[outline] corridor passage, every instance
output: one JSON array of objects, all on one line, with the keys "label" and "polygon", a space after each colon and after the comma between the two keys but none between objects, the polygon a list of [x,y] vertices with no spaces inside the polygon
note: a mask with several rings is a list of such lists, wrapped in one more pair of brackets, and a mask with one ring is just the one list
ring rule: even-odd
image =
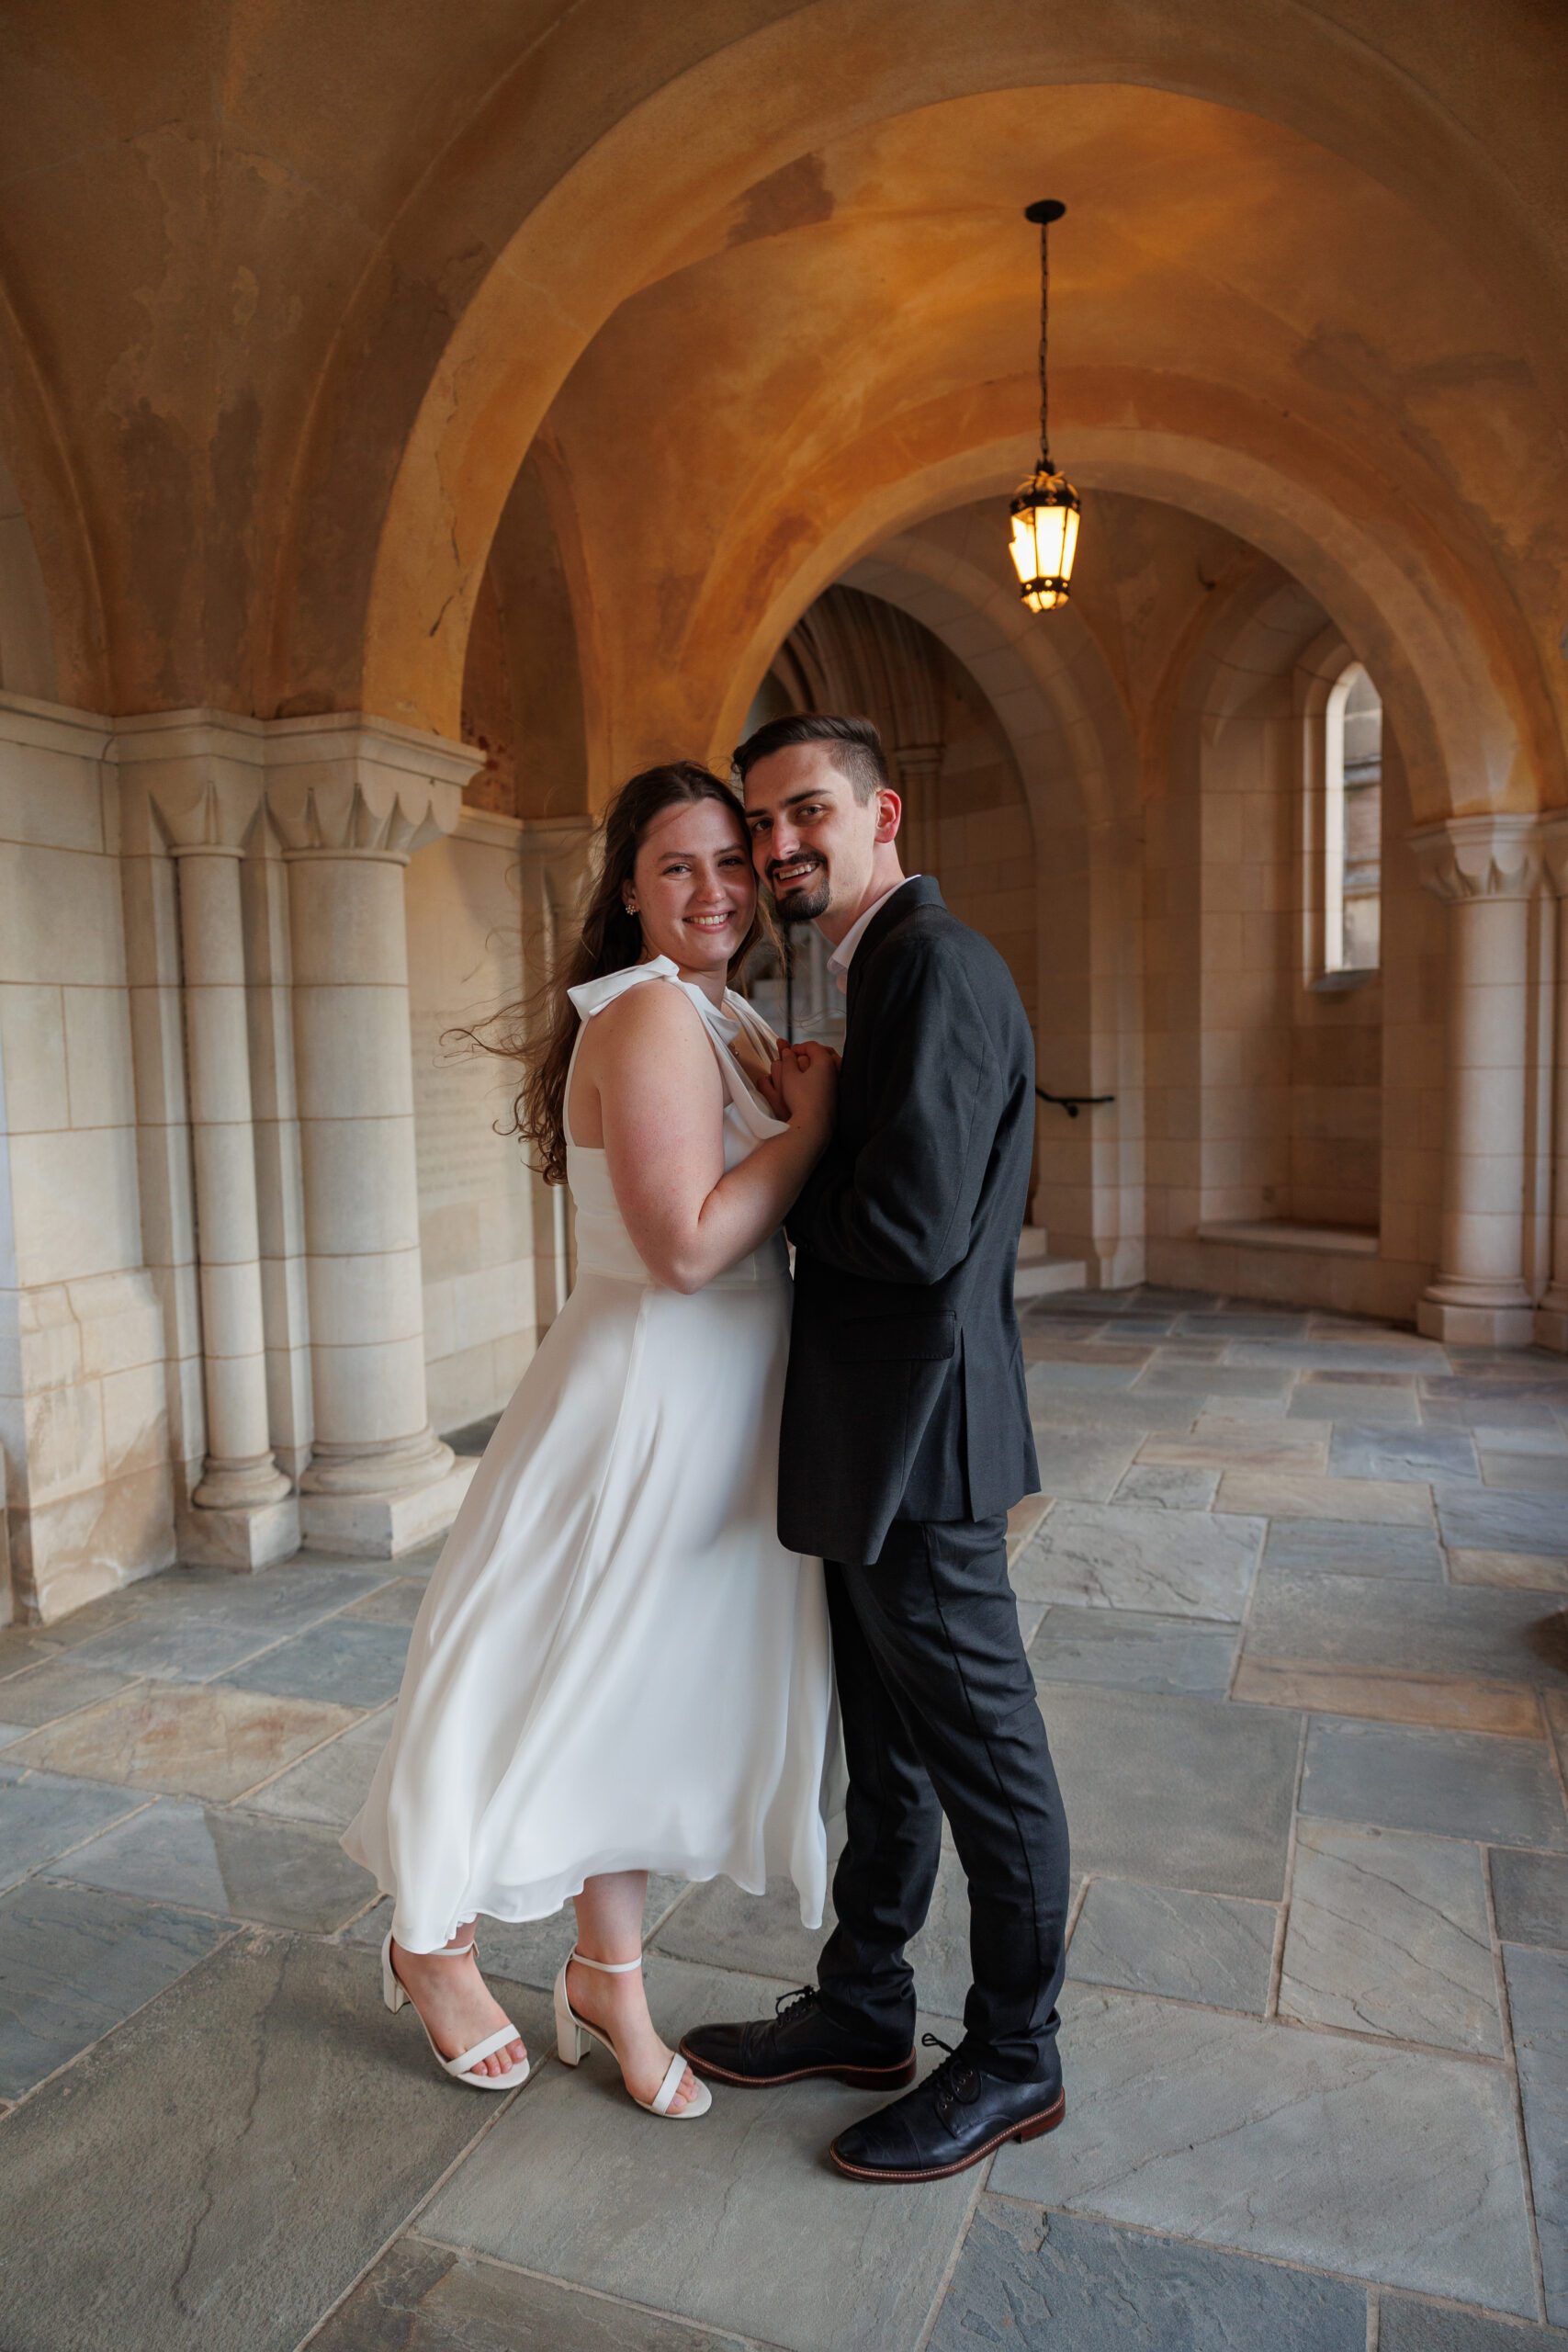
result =
[{"label": "corridor passage", "polygon": [[[381,1746],[408,1632],[436,1549],[378,1566],[300,1555],[261,1575],[170,1570],[44,1627],[0,1633],[0,2206],[13,2218],[0,2276],[0,2340],[9,2352],[318,2352],[713,2351],[967,2352],[992,2346],[1145,2352],[1541,2352],[1568,2341],[1568,1361],[1441,1346],[1401,1328],[1146,1288],[1044,1300],[1023,1317],[1045,1495],[1016,1513],[1014,1577],[1075,1835],[1075,1921],[1063,2034],[1069,2109],[1062,2131],[947,2183],[899,2191],[851,2186],[822,2157],[861,2095],[820,2084],[753,2098],[722,2088],[700,2126],[670,2132],[635,2113],[599,2058],[571,2075],[550,2056],[547,1986],[570,1934],[566,1922],[480,1929],[480,1953],[530,2042],[534,2076],[517,2095],[480,2101],[438,2079],[416,2025],[379,2007],[370,1884],[337,1848]],[[665,2030],[763,2008],[809,1973],[815,1947],[783,1901],[656,1882],[650,1903],[649,1996]],[[918,1958],[929,2028],[953,2041],[966,1978],[964,1889],[950,1856]]]}]

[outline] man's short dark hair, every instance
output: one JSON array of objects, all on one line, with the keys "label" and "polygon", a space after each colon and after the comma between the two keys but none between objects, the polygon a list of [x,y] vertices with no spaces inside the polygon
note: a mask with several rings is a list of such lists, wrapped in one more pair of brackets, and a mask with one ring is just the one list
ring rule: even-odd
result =
[{"label": "man's short dark hair", "polygon": [[733,754],[735,772],[742,784],[750,768],[762,758],[790,746],[818,742],[827,746],[831,763],[851,784],[857,799],[863,803],[890,781],[879,731],[867,718],[802,712],[788,714],[759,727]]}]

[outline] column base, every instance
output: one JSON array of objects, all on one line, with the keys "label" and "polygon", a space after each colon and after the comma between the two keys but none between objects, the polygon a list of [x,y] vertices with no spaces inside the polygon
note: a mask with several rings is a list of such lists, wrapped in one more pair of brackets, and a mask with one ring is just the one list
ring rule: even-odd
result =
[{"label": "column base", "polygon": [[313,1550],[353,1557],[389,1560],[424,1544],[448,1529],[478,1465],[479,1456],[456,1456],[449,1470],[436,1481],[417,1487],[352,1494],[305,1490],[299,1498],[299,1519],[304,1540]]},{"label": "column base", "polygon": [[1420,1333],[1447,1345],[1521,1348],[1530,1346],[1535,1336],[1536,1312],[1527,1298],[1493,1302],[1456,1299],[1436,1285],[1417,1301],[1416,1322]]},{"label": "column base", "polygon": [[1568,1291],[1554,1282],[1535,1311],[1533,1338],[1536,1345],[1562,1353],[1568,1353]]},{"label": "column base", "polygon": [[186,1504],[177,1515],[177,1554],[183,1564],[225,1567],[243,1574],[267,1568],[291,1557],[300,1545],[301,1527],[298,1497],[290,1493],[276,1500],[251,1508],[214,1509]]}]

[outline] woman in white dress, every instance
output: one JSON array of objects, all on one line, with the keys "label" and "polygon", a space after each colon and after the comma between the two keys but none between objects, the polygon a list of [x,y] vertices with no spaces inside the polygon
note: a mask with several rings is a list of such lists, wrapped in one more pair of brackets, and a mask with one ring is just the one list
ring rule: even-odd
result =
[{"label": "woman in white dress", "polygon": [[771,1873],[793,1877],[807,1926],[820,1923],[828,1877],[822,1791],[830,1730],[831,1655],[820,1562],[784,1552],[774,1532],[780,1420],[791,1295],[781,1221],[830,1132],[837,1064],[819,1048],[785,1049],[726,981],[757,934],[756,882],[739,806],[707,770],[682,762],[632,778],[606,815],[601,876],[542,1031],[506,1045],[525,1066],[515,1119],[548,1179],[568,1182],[577,1211],[577,1282],[500,1421],[455,1521],[417,1617],[392,1729],[366,1804],[342,1841],[395,1900],[382,1970],[389,2007],[412,2001],[445,2071],[478,2088],[510,2090],[528,2073],[523,2040],[485,1986],[473,1949],[477,1915],[514,1922],[548,1916],[574,1897],[578,1943],[556,1986],[559,2054],[574,2064],[591,2038],[612,2051],[632,2098],[653,2113],[692,2119],[711,2098],[652,2025],[638,1964],[648,1872],[705,1880],[721,1872],[758,1894]]}]

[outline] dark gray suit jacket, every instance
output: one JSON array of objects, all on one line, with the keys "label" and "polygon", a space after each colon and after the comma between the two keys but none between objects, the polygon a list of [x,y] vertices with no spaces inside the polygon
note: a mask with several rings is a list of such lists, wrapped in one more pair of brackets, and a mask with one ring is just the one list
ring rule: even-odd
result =
[{"label": "dark gray suit jacket", "polygon": [[1039,1484],[1012,1295],[1018,1240],[1027,1204],[1034,1123],[1032,1038],[1014,983],[1000,955],[946,909],[935,880],[917,876],[898,888],[867,927],[849,968],[847,1026],[836,1134],[787,1219],[796,1253],[791,1352],[783,1416],[779,1532],[786,1549],[864,1566],[877,1559],[893,1520],[973,1520],[1004,1510]]}]

